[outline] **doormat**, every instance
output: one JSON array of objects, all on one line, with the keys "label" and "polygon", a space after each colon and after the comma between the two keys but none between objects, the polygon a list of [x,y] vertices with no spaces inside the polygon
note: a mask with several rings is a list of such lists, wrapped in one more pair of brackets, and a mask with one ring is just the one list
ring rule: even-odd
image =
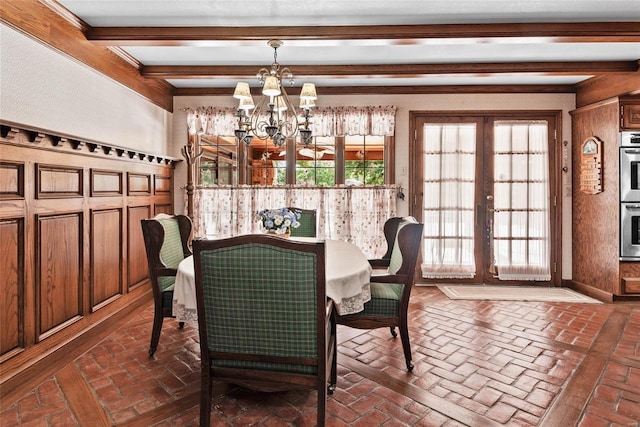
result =
[{"label": "doormat", "polygon": [[478,300],[515,301],[561,302],[564,303],[580,303],[601,304],[602,302],[596,299],[586,296],[567,288],[544,288],[529,286],[504,286],[470,285],[436,285],[449,299]]}]

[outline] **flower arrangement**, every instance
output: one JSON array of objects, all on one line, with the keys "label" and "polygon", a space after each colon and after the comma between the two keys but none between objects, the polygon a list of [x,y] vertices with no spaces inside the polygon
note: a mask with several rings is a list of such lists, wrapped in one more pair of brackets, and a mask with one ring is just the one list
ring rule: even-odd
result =
[{"label": "flower arrangement", "polygon": [[280,209],[265,209],[258,212],[258,216],[262,224],[264,230],[268,232],[280,235],[284,235],[289,233],[291,228],[297,228],[301,225],[298,221],[301,214],[299,211],[286,208],[282,208]]}]

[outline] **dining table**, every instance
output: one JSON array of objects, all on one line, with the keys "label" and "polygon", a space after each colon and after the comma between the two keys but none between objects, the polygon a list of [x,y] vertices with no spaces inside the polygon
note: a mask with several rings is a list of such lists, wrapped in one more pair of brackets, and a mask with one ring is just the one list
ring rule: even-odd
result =
[{"label": "dining table", "polygon": [[[339,315],[353,314],[362,311],[365,303],[371,300],[370,281],[372,268],[363,252],[355,245],[349,242],[339,240],[298,237],[290,237],[291,241],[312,242],[325,241],[325,270],[326,292],[327,297],[332,299]],[[192,323],[197,321],[197,307],[195,285],[195,276],[193,256],[189,256],[179,263],[174,286],[172,312],[174,317],[179,321]]]}]

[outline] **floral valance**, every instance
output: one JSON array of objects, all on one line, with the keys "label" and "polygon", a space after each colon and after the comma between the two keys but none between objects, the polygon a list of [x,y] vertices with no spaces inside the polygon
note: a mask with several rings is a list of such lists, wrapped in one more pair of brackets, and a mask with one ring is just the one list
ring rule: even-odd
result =
[{"label": "floral valance", "polygon": [[311,127],[313,135],[320,136],[368,135],[387,136],[393,136],[395,128],[395,118],[396,106],[373,106],[351,107],[346,107],[319,107],[312,111]]},{"label": "floral valance", "polygon": [[[367,135],[394,136],[396,106],[346,106],[344,107],[318,107],[312,111],[311,128],[314,136],[321,136]],[[226,107],[200,107],[187,109],[187,127],[190,134],[202,134],[226,136],[233,136],[238,122],[237,109]]]},{"label": "floral valance", "polygon": [[190,108],[186,109],[187,113],[187,127],[189,135],[200,134],[224,136],[233,136],[238,123],[237,110],[233,108],[223,107],[199,107],[197,108]]}]

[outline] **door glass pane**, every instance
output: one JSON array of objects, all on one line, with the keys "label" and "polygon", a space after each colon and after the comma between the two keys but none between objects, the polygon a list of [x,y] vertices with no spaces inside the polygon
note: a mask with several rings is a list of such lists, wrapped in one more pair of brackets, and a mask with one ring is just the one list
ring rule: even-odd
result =
[{"label": "door glass pane", "polygon": [[550,228],[548,158],[548,125],[546,121],[495,121],[494,126],[494,163],[493,180],[494,205],[492,245],[494,251],[493,256],[500,280],[527,280],[546,281],[550,280],[550,249],[549,234]]},{"label": "door glass pane", "polygon": [[455,124],[434,124],[424,124],[423,131],[423,155],[424,197],[422,217],[424,224],[423,256],[422,273],[425,278],[469,278],[475,275],[474,235],[475,231],[474,213],[475,199],[475,185],[476,125],[467,123]]}]

